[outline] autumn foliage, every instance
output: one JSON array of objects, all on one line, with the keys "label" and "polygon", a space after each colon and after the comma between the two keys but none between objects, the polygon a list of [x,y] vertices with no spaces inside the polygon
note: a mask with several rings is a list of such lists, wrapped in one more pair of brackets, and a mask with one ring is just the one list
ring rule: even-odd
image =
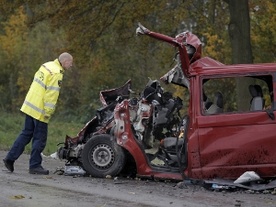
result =
[{"label": "autumn foliage", "polygon": [[[139,21],[152,30],[171,36],[175,36],[184,31],[189,30],[198,35],[203,44],[203,56],[208,56],[230,65],[232,58],[231,47],[227,27],[230,20],[227,1],[219,0],[196,0],[178,1],[150,0],[128,1],[124,0],[112,1],[98,1],[84,0],[80,1],[54,0],[43,1],[39,0],[11,1],[0,0],[0,98],[0,108],[9,111],[17,111],[21,105],[35,72],[42,63],[54,59],[63,51],[69,51],[74,57],[74,66],[73,71],[66,73],[57,112],[60,117],[78,117],[83,119],[100,106],[99,97],[99,90],[120,86],[129,79],[133,80],[133,90],[139,92],[147,82],[149,77],[153,79],[158,79],[170,69],[176,50],[166,44],[147,38],[140,38],[135,35],[135,30]],[[276,62],[276,57],[276,20],[276,6],[274,0],[264,1],[250,0],[249,5],[249,12],[251,23],[251,42],[254,62]]]}]

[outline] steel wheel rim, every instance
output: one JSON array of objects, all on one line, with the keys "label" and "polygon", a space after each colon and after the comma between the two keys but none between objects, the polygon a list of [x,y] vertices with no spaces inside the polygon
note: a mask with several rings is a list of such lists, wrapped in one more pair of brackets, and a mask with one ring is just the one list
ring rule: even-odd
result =
[{"label": "steel wheel rim", "polygon": [[92,161],[93,163],[97,168],[104,169],[108,168],[113,164],[115,157],[113,149],[108,145],[106,144],[101,144],[96,146],[95,146],[92,151]]}]

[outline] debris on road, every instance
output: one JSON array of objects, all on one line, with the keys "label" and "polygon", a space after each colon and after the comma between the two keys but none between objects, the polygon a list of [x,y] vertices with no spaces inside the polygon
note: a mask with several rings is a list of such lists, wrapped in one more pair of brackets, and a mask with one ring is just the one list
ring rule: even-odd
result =
[{"label": "debris on road", "polygon": [[204,182],[204,186],[206,189],[213,190],[221,191],[222,190],[232,191],[237,190],[248,190],[253,193],[256,192],[266,193],[270,193],[274,195],[276,194],[276,180],[250,180],[246,182],[240,183],[234,183],[236,182],[232,180],[222,179],[213,179],[211,180],[205,180]]}]

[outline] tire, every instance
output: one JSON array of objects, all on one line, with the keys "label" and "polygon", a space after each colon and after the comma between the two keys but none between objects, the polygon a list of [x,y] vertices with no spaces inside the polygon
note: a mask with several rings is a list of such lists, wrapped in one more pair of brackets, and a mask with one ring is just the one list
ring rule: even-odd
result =
[{"label": "tire", "polygon": [[113,137],[105,134],[100,134],[102,135],[97,135],[88,140],[84,147],[82,151],[82,160],[83,166],[87,173],[95,177],[103,178],[109,175],[113,177],[119,174],[123,168],[125,163],[125,155],[123,149],[115,142]]}]

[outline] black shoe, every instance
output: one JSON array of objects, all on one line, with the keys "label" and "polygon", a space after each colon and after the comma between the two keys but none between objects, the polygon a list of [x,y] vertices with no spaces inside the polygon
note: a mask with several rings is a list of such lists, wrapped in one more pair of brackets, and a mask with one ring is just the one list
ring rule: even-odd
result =
[{"label": "black shoe", "polygon": [[14,161],[6,159],[3,159],[3,161],[5,165],[6,168],[11,172],[15,171],[14,170]]},{"label": "black shoe", "polygon": [[29,169],[29,173],[32,174],[49,175],[47,174],[49,174],[49,170],[46,170],[42,167],[39,167],[35,168]]}]

